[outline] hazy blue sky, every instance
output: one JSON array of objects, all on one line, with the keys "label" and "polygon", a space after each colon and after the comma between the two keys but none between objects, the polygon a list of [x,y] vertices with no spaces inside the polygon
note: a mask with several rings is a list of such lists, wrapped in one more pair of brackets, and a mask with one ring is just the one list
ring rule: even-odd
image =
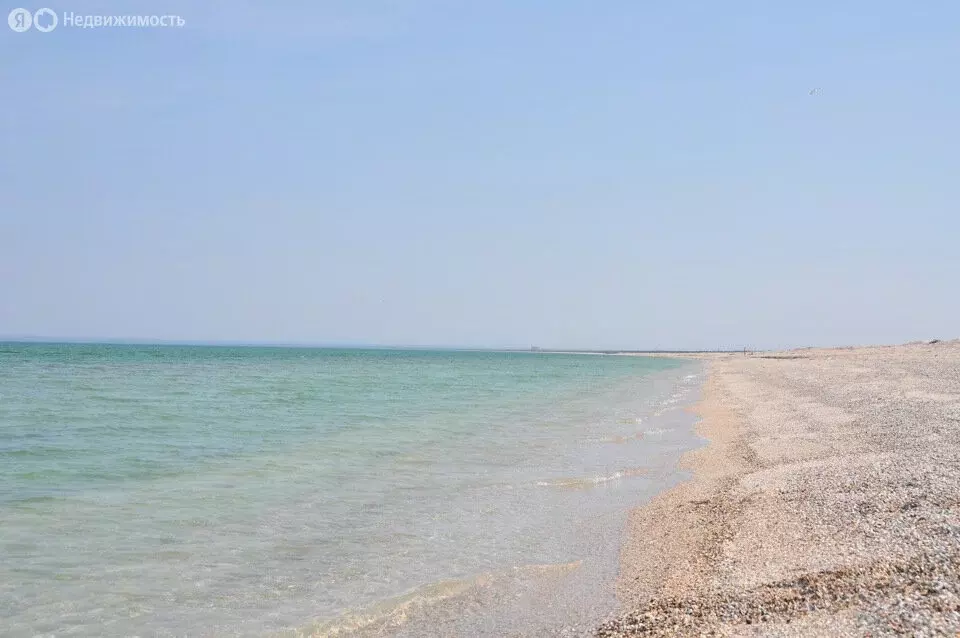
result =
[{"label": "hazy blue sky", "polygon": [[960,335],[960,4],[954,0],[914,2],[540,2],[508,1],[96,2],[3,0],[3,16],[17,6],[96,14],[180,14],[185,29],[69,29],[17,33],[0,24],[0,335],[509,346],[650,347],[773,346],[900,341]]}]

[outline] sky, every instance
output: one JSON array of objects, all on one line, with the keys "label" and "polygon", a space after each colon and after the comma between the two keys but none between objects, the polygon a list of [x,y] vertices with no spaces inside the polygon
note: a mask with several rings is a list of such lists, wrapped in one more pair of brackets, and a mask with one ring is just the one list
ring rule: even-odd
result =
[{"label": "sky", "polygon": [[[62,23],[51,32],[0,30],[0,336],[492,347],[680,349],[860,344],[960,336],[960,2],[723,2],[375,0],[157,2],[2,0],[2,15],[17,7],[54,9]],[[183,28],[76,28],[62,24],[67,12],[77,15],[180,15]]]}]

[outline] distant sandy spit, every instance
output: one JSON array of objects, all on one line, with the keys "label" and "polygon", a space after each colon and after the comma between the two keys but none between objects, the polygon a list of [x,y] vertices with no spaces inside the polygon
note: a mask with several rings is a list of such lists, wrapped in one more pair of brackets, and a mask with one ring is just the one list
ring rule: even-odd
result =
[{"label": "distant sandy spit", "polygon": [[702,418],[698,428],[709,444],[684,456],[683,463],[694,478],[632,512],[622,553],[618,591],[627,613],[597,630],[597,636],[804,636],[957,635],[960,630],[960,341],[860,348],[808,349],[774,353],[685,355],[708,360],[709,375],[697,410]]}]

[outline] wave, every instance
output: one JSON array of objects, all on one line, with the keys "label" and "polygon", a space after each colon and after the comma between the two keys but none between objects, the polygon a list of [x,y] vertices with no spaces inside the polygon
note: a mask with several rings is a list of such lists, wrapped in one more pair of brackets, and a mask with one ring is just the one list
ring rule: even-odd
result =
[{"label": "wave", "polygon": [[571,489],[586,489],[625,478],[648,475],[650,470],[647,468],[634,468],[618,471],[609,475],[603,475],[591,477],[581,477],[556,479],[545,481],[539,481],[536,485],[546,487],[557,487]]},{"label": "wave", "polygon": [[674,428],[660,428],[656,429],[645,430],[643,434],[650,435],[660,435],[668,433],[674,431]]},{"label": "wave", "polygon": [[642,439],[644,435],[642,432],[631,435],[615,436],[603,440],[604,443],[609,443],[622,444]]},{"label": "wave", "polygon": [[505,582],[528,578],[563,577],[581,566],[582,560],[560,564],[536,564],[519,566],[497,572],[484,573],[468,579],[451,579],[419,587],[405,594],[385,600],[364,609],[347,612],[336,618],[316,623],[310,627],[293,631],[296,638],[331,638],[341,636],[382,636],[400,628],[420,616],[428,614],[430,610],[445,603],[475,597],[479,604],[480,592],[500,582]]}]

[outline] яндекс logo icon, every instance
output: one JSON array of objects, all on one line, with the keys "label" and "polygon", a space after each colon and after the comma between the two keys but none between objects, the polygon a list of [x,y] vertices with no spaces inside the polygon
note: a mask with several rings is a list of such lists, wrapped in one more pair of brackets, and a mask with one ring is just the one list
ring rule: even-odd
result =
[{"label": "\u044f\u043d\u0434\u0435\u043a\u0441 logo icon", "polygon": [[33,21],[31,13],[27,10],[22,8],[16,8],[11,11],[8,16],[8,24],[12,30],[19,32],[24,32],[30,29]]}]

